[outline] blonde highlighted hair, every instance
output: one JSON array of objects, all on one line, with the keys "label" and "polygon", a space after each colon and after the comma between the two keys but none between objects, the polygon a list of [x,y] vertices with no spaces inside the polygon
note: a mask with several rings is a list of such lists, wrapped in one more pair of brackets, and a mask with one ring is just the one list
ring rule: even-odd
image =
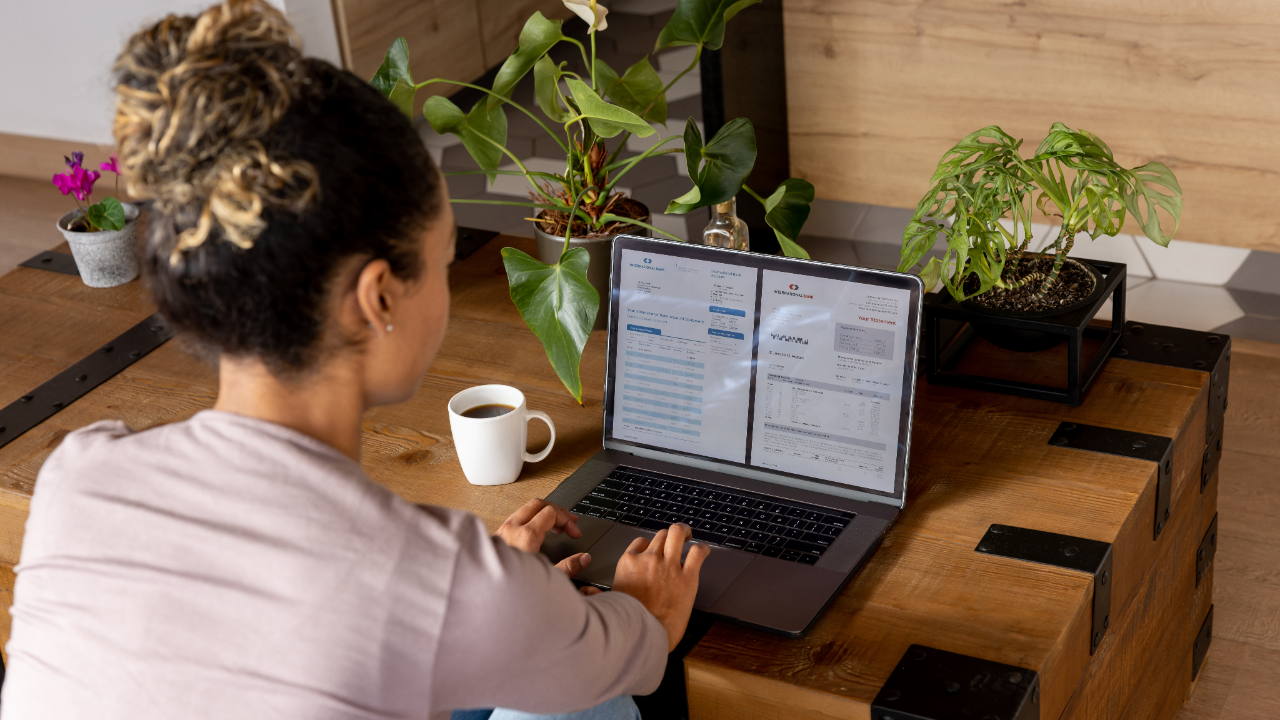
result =
[{"label": "blonde highlighted hair", "polygon": [[261,140],[288,110],[299,85],[306,82],[298,38],[281,13],[261,0],[227,0],[194,18],[170,16],[131,37],[114,68],[119,78],[114,126],[119,163],[133,196],[154,201],[156,210],[167,217],[196,216],[195,224],[179,231],[168,250],[170,264],[177,264],[184,254],[214,237],[221,237],[242,249],[250,248],[265,226],[262,213],[267,206],[300,213],[320,190],[316,170],[309,162],[270,156]]}]

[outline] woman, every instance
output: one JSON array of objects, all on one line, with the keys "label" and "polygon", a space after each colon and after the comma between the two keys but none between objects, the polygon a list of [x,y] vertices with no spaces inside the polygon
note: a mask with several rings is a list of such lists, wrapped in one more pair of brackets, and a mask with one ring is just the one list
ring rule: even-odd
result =
[{"label": "woman", "polygon": [[497,706],[538,713],[590,712],[592,717],[636,717],[629,694],[652,692],[687,622],[705,549],[695,545],[682,568],[679,554],[689,529],[677,525],[636,546],[619,562],[614,592],[579,594],[567,578],[590,561],[582,554],[553,567],[536,552],[547,530],[578,536],[574,515],[539,500],[524,506],[491,539],[478,519],[460,511],[412,506],[372,482],[359,467],[362,413],[370,407],[409,399],[445,334],[454,225],[444,186],[408,120],[359,78],[301,54],[283,16],[259,0],[229,0],[197,17],[170,17],[132,37],[118,61],[117,145],[133,195],[153,199],[144,251],[145,277],[162,314],[189,342],[216,359],[220,375],[217,404],[187,421],[135,433],[116,422],[101,422],[69,435],[40,471],[18,571],[9,671],[0,707],[4,720],[84,718],[446,718],[453,709]]}]

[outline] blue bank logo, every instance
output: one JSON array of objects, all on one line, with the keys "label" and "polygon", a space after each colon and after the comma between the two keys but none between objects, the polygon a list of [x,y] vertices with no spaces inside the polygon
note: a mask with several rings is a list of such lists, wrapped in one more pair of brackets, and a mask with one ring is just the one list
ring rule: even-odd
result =
[{"label": "blue bank logo", "polygon": [[644,257],[643,262],[647,264],[651,264],[652,262],[651,258],[645,258]]}]

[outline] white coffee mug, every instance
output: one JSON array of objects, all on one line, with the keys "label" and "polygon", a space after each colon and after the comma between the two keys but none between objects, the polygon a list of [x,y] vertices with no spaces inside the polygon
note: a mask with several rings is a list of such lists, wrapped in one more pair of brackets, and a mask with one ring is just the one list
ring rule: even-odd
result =
[{"label": "white coffee mug", "polygon": [[[528,409],[522,392],[510,386],[493,384],[468,388],[456,394],[448,403],[449,417],[455,448],[465,476],[474,485],[500,485],[514,482],[518,477],[525,462],[538,462],[547,457],[555,443],[555,427],[550,417],[544,412]],[[527,423],[533,417],[547,423],[551,436],[545,448],[536,454],[526,453]],[[481,418],[466,417],[462,414],[486,405],[505,405],[515,409],[501,415]]]}]

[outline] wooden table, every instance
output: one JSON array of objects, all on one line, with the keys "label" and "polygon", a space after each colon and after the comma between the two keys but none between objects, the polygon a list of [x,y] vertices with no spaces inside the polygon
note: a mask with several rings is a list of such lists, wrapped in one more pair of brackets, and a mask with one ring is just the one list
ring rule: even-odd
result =
[{"label": "wooden table", "polygon": [[[872,701],[910,644],[917,643],[1039,671],[1041,718],[1171,718],[1190,690],[1192,642],[1210,606],[1213,570],[1195,584],[1194,553],[1216,509],[1216,476],[1200,491],[1209,373],[1112,359],[1081,407],[920,384],[917,402],[908,506],[877,552],[805,639],[787,640],[719,622],[685,659],[691,718],[869,718]],[[413,401],[367,414],[362,463],[373,478],[411,501],[465,508],[481,516],[491,529],[528,498],[545,496],[601,445],[605,333],[594,332],[583,359],[584,406],[578,407],[561,385],[510,302],[498,249],[510,244],[532,253],[533,240],[500,237],[453,267],[451,324],[441,350]],[[216,374],[172,341],[0,450],[0,604],[8,608],[30,497],[39,468],[66,433],[100,419],[117,418],[138,429],[184,419],[214,402]],[[0,279],[0,406],[10,403],[152,313],[139,282],[108,290],[88,289],[75,277],[20,267]],[[515,385],[556,421],[558,443],[546,462],[528,466],[520,482],[500,487],[476,487],[465,482],[451,444],[445,401],[464,387],[491,382]],[[1048,531],[1113,543],[1112,623],[1096,653],[1090,654],[1092,575],[974,552],[992,522]],[[1047,441],[1063,420],[1174,438],[1171,517],[1161,537],[1153,540],[1157,472],[1152,462],[1052,446]],[[1009,358],[981,346],[968,361],[1028,376],[1049,376],[1056,351]],[[530,447],[542,447],[546,431],[532,424]],[[0,625],[0,640],[8,637],[8,613]]]}]

